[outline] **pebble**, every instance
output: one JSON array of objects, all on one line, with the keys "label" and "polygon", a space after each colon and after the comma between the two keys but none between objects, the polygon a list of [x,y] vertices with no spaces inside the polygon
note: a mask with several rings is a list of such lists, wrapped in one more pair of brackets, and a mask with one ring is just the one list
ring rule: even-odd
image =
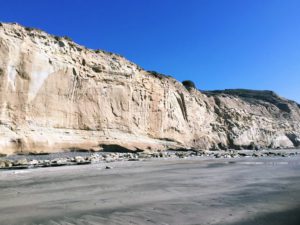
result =
[{"label": "pebble", "polygon": [[13,162],[13,165],[16,166],[25,166],[29,164],[27,159],[25,158],[23,159],[21,159]]},{"label": "pebble", "polygon": [[81,156],[75,156],[74,160],[75,160],[76,163],[80,163],[85,162],[85,159]]}]

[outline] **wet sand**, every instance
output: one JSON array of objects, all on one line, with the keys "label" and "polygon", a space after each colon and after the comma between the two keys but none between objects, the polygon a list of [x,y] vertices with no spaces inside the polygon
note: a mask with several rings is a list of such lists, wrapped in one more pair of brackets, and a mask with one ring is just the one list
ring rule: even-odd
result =
[{"label": "wet sand", "polygon": [[[300,156],[288,158],[248,158],[226,159],[168,159],[131,162],[119,162],[77,166],[33,169],[13,171],[0,171],[0,225],[59,224],[67,225],[76,224],[82,225],[111,224],[209,224],[244,225],[249,224],[258,225],[262,224],[283,225],[300,225]],[[113,169],[104,169],[108,164]]]}]

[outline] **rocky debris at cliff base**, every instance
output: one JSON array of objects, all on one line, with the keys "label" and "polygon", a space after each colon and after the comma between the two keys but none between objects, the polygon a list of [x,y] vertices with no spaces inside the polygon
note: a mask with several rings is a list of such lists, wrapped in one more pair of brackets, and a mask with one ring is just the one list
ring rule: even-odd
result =
[{"label": "rocky debris at cliff base", "polygon": [[78,165],[102,163],[110,163],[118,161],[138,161],[156,159],[168,159],[172,158],[183,159],[187,159],[195,157],[202,157],[219,159],[220,158],[232,158],[251,157],[255,158],[260,157],[292,157],[300,154],[300,149],[298,150],[245,150],[207,151],[170,151],[147,153],[143,152],[133,153],[104,152],[92,153],[77,153],[71,152],[61,153],[57,153],[46,155],[18,155],[6,157],[2,157],[0,160],[0,169],[20,169],[44,167],[52,167],[65,166]]}]

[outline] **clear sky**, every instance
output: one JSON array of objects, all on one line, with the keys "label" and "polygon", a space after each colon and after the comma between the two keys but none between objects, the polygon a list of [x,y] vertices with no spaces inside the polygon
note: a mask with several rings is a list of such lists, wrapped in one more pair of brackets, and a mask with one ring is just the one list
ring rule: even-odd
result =
[{"label": "clear sky", "polygon": [[75,41],[90,48],[106,50],[120,54],[148,70],[153,70],[173,76],[181,81],[186,79],[193,80],[199,89],[211,90],[216,89],[241,88],[256,89],[271,89],[283,96],[300,102],[300,0],[126,0],[9,0],[0,2],[0,22],[17,22],[23,25],[42,29],[52,34],[69,36]]}]

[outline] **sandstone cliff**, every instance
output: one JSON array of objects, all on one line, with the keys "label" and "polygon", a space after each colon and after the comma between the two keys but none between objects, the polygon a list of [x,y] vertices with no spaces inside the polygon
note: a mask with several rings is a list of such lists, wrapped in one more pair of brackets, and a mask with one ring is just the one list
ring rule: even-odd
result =
[{"label": "sandstone cliff", "polygon": [[66,38],[53,36],[35,29],[25,28],[17,24],[0,23],[0,153],[9,154],[24,152],[44,152],[77,149],[91,149],[98,150],[114,145],[124,147],[131,150],[159,150],[185,148],[203,149],[250,148],[288,148],[300,145],[300,107],[297,103],[284,99],[269,91],[230,90],[210,92],[201,92],[193,88],[186,88],[174,78],[143,70],[135,64],[118,55],[102,51],[94,51],[78,45]]}]

